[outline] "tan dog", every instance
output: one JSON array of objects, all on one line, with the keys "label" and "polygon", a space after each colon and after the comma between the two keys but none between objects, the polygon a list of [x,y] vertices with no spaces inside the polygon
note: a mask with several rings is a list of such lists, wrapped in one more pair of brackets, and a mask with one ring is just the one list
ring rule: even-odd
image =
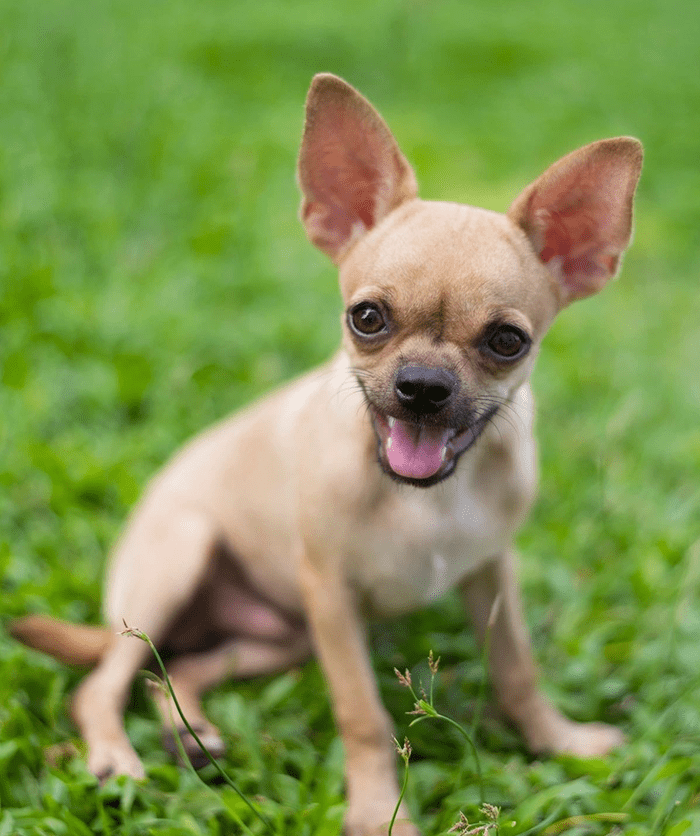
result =
[{"label": "tan dog", "polygon": [[[458,583],[481,639],[491,617],[490,654],[494,687],[504,714],[518,726],[531,750],[600,755],[622,740],[611,726],[569,722],[539,693],[515,578],[510,543],[534,496],[536,468],[532,402],[528,381],[539,345],[555,314],[570,302],[598,291],[616,272],[631,235],[632,201],[643,158],[639,141],[626,137],[595,142],[565,157],[524,190],[505,215],[472,207],[418,200],[415,176],[382,118],[357,91],[333,75],[317,75],[309,93],[299,167],[303,222],[310,239],[338,265],[345,310],[343,348],[331,362],[194,440],[154,479],[113,555],[106,586],[107,631],[32,616],[15,624],[16,636],[69,662],[98,664],[75,693],[72,713],[89,746],[89,768],[100,777],[119,772],[142,778],[143,768],[124,732],[122,715],[134,675],[149,659],[145,643],[114,636],[124,623],[145,631],[160,646],[176,653],[169,672],[184,709],[212,748],[222,749],[220,737],[200,712],[200,693],[226,677],[248,677],[296,665],[314,648],[324,669],[347,759],[348,835],[384,833],[398,798],[390,720],[379,699],[363,631],[363,614],[390,616],[424,605]],[[393,833],[409,836],[418,831],[405,820]]]}]

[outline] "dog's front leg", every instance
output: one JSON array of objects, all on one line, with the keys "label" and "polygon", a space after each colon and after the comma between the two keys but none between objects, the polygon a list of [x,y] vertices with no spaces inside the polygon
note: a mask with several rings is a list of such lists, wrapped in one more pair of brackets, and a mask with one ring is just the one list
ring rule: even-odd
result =
[{"label": "dog's front leg", "polygon": [[523,616],[513,554],[507,553],[490,562],[477,573],[463,581],[462,588],[465,602],[473,618],[478,637],[482,643],[488,634],[489,657],[494,688],[500,705],[505,714],[518,727],[532,752],[566,752],[582,757],[593,757],[603,755],[623,741],[624,737],[616,728],[600,723],[578,723],[565,718],[540,691],[537,684],[537,673]]},{"label": "dog's front leg", "polygon": [[[339,565],[330,566],[307,552],[302,560],[302,579],[307,615],[313,641],[329,687],[335,717],[345,749],[348,808],[344,829],[348,836],[379,836],[388,832],[388,824],[398,801],[398,789],[396,775],[396,755],[392,741],[392,723],[381,703],[370,663],[364,628],[359,617],[352,592],[342,576]],[[418,836],[418,831],[406,820],[406,812],[401,808],[393,833],[397,836]]]}]

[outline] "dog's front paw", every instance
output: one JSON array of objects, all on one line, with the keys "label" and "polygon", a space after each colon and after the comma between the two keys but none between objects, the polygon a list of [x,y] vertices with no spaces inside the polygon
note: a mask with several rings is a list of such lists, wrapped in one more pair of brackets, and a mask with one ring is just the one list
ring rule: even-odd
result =
[{"label": "dog's front paw", "polygon": [[91,745],[89,750],[88,761],[88,768],[98,779],[102,783],[112,776],[126,775],[136,780],[143,780],[145,776],[144,768],[137,754],[127,741],[118,742],[111,740]]},{"label": "dog's front paw", "polygon": [[[389,823],[367,829],[359,825],[352,825],[346,821],[344,832],[345,836],[386,836],[389,832]],[[392,830],[392,836],[420,836],[418,829],[408,820],[403,818],[395,820]]]},{"label": "dog's front paw", "polygon": [[582,758],[592,758],[604,756],[625,742],[625,736],[620,730],[607,724],[595,722],[587,723],[581,723],[565,720],[566,725],[560,731],[550,748],[551,752],[559,754],[570,754]]},{"label": "dog's front paw", "polygon": [[581,723],[568,719],[547,702],[543,700],[529,714],[526,720],[522,720],[518,723],[531,751],[535,753],[568,754],[583,758],[602,757],[625,742],[625,737],[620,730],[612,726],[599,722]]},{"label": "dog's front paw", "polygon": [[[371,796],[369,792],[362,797],[362,803],[351,798],[344,824],[344,836],[386,836],[389,832],[389,825],[396,806],[396,801],[388,797]],[[410,821],[403,805],[401,805],[392,829],[392,836],[421,836],[418,830]]]},{"label": "dog's front paw", "polygon": [[[409,821],[405,819],[395,821],[392,830],[392,836],[420,836],[418,829]],[[388,832],[388,824],[371,832],[370,836],[387,836]]]}]

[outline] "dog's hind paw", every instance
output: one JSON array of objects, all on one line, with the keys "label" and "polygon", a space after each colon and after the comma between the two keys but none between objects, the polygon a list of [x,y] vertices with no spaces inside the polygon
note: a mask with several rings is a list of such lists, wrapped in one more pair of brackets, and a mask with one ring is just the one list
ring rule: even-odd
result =
[{"label": "dog's hind paw", "polygon": [[[195,769],[201,769],[210,762],[205,753],[194,738],[185,727],[178,727],[176,731],[186,754]],[[193,729],[208,752],[215,760],[225,754],[225,746],[215,727],[193,726]],[[163,746],[167,751],[176,756],[180,756],[180,751],[174,736],[175,731],[171,729],[163,732]]]}]

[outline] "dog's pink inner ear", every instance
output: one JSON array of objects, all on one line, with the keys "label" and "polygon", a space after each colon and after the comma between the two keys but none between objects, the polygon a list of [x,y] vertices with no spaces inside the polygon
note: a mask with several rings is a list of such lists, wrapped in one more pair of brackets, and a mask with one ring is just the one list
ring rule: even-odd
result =
[{"label": "dog's pink inner ear", "polygon": [[415,196],[417,191],[414,175],[387,126],[373,107],[356,91],[342,80],[330,75],[321,75],[314,78],[307,101],[307,115],[298,168],[300,185],[303,195],[301,217],[310,240],[337,263],[353,243],[402,202]]},{"label": "dog's pink inner ear", "polygon": [[576,151],[554,164],[515,200],[507,215],[526,232],[541,261],[548,265],[560,283],[562,304],[587,296],[601,289],[617,272],[621,257],[631,240],[633,196],[641,169],[642,153],[640,142],[629,137],[597,142]]}]

